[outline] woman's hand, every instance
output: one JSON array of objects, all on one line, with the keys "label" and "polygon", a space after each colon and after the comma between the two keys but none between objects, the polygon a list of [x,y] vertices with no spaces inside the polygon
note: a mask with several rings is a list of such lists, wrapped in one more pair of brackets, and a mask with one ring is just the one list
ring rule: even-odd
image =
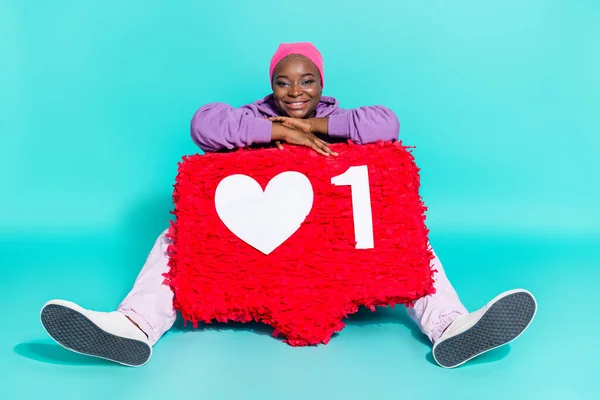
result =
[{"label": "woman's hand", "polygon": [[268,118],[268,120],[275,123],[279,123],[284,126],[290,128],[306,133],[313,133],[312,127],[308,119],[290,118],[292,117],[275,116],[277,117],[272,117]]},{"label": "woman's hand", "polygon": [[328,118],[316,118],[302,119],[289,117],[279,116],[267,118],[271,121],[279,123],[286,127],[294,129],[307,133],[313,133],[328,134]]},{"label": "woman's hand", "polygon": [[[290,144],[308,147],[325,156],[331,156],[329,155],[337,156],[338,153],[330,149],[328,144],[322,140],[316,137],[313,133],[304,131],[284,125],[283,123],[273,122],[272,135],[272,140],[274,140],[278,148],[283,149],[281,142],[285,142]],[[298,119],[291,118],[287,118],[289,120],[296,120]],[[286,117],[275,117],[278,118],[284,118]],[[299,121],[305,121],[303,120],[297,120]]]}]

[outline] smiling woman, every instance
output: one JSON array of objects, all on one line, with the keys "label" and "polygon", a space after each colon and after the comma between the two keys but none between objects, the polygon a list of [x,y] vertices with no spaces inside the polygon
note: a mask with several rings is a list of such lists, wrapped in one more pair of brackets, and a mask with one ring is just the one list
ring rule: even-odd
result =
[{"label": "smiling woman", "polygon": [[[328,143],[351,140],[359,144],[396,140],[399,133],[399,121],[393,111],[383,106],[372,106],[346,110],[339,108],[337,99],[321,96],[324,80],[322,56],[310,42],[280,45],[270,63],[271,94],[251,104],[236,108],[223,103],[211,103],[200,108],[192,118],[191,132],[194,142],[205,152],[216,152],[251,146],[281,146],[281,142],[308,147],[325,156],[335,156]],[[173,325],[176,319],[176,312],[173,305],[174,293],[163,277],[170,272],[169,249],[173,243],[166,229],[157,239],[132,289],[115,312],[99,312],[85,309],[77,304],[63,300],[52,300],[43,307],[41,315],[42,324],[52,338],[69,350],[133,366],[145,365],[152,353],[152,347]],[[435,293],[420,297],[408,310],[409,315],[433,344],[433,356],[438,364],[447,368],[455,367],[481,354],[514,340],[524,332],[532,321],[537,309],[537,304],[532,294],[522,289],[503,292],[477,311],[469,313],[446,276],[441,262],[433,252],[432,268]],[[348,181],[341,180],[337,182],[347,186]]]},{"label": "smiling woman", "polygon": [[390,141],[398,139],[400,125],[396,114],[388,108],[380,105],[347,110],[340,108],[335,98],[322,96],[324,77],[322,56],[315,46],[309,43],[281,44],[271,59],[270,66],[271,94],[251,104],[236,108],[223,103],[210,103],[200,108],[195,114],[191,123],[191,131],[194,142],[206,152],[216,152],[240,147],[272,145],[282,148],[281,142],[308,147],[325,156],[338,155],[329,148],[328,143],[351,140],[359,144],[365,144],[380,141]]}]

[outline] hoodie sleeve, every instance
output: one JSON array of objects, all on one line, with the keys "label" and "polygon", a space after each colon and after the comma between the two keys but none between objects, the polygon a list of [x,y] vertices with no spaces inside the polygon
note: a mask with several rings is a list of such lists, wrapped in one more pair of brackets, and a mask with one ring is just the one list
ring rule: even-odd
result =
[{"label": "hoodie sleeve", "polygon": [[210,103],[197,110],[191,121],[191,132],[192,140],[205,152],[215,152],[220,150],[246,147],[256,143],[270,143],[272,123],[261,116],[258,111],[249,106],[235,108],[223,103]]},{"label": "hoodie sleeve", "polygon": [[362,107],[349,110],[340,109],[328,117],[328,135],[339,138],[348,139],[360,144],[374,143],[380,141],[390,141],[398,139],[400,127],[400,123],[395,113],[386,107],[380,106],[373,106],[369,107]]}]

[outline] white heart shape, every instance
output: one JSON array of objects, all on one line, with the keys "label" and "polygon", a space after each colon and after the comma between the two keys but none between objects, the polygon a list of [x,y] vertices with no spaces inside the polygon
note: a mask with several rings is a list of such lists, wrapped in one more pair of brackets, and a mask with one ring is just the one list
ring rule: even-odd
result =
[{"label": "white heart shape", "polygon": [[275,176],[268,184],[263,192],[262,188],[253,178],[239,174],[228,176],[221,181],[216,189],[215,204],[217,213],[228,229],[243,241],[265,254],[269,254],[293,235],[304,221],[312,208],[314,194],[311,183],[306,176],[298,172],[288,171]]}]

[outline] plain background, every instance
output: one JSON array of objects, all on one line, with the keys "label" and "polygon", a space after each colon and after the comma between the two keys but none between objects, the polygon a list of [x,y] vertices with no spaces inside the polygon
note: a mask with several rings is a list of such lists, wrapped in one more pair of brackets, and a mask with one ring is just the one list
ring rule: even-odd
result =
[{"label": "plain background", "polygon": [[[0,2],[0,232],[1,301],[6,306],[0,336],[0,398],[159,398],[288,399],[355,398],[359,399],[436,398],[598,398],[600,391],[592,384],[600,354],[591,340],[598,335],[597,300],[594,294],[600,280],[600,186],[597,175],[600,170],[600,3],[592,0],[416,1],[380,0],[352,6],[346,1],[273,2],[269,1],[36,1],[4,0]],[[195,332],[177,327],[160,341],[148,366],[130,369],[65,352],[46,336],[38,320],[43,302],[58,297],[78,302],[87,309],[112,310],[127,293],[156,237],[168,225],[172,186],[181,156],[198,152],[189,135],[190,116],[204,103],[222,101],[237,107],[269,94],[268,61],[280,42],[313,41],[325,57],[325,95],[335,96],[345,108],[376,104],[392,107],[401,121],[400,140],[416,149],[432,242],[468,309],[479,308],[501,291],[523,286],[535,293],[541,306],[533,326],[517,341],[459,369],[447,371],[433,365],[429,345],[400,309],[361,313],[348,321],[349,326],[326,347],[292,349],[269,336],[269,329],[259,326],[213,326]]]}]

